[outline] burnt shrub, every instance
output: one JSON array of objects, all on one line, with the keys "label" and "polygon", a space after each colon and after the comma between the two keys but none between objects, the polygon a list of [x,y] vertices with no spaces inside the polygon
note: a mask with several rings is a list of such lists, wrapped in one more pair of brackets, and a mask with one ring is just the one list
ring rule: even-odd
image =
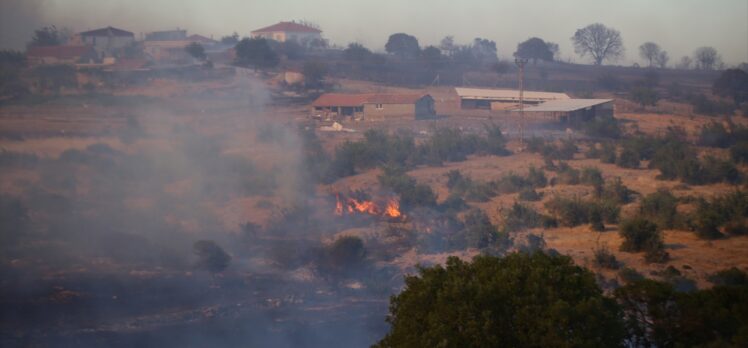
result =
[{"label": "burnt shrub", "polygon": [[677,212],[678,200],[668,189],[661,189],[656,192],[648,195],[643,198],[640,203],[639,212],[640,216],[644,217],[656,223],[657,225],[667,229],[675,227],[678,222],[678,214]]},{"label": "burnt shrub", "polygon": [[620,247],[620,251],[633,252],[645,252],[645,259],[647,262],[660,263],[665,262],[669,259],[669,255],[664,249],[664,244],[661,231],[655,223],[638,216],[622,222],[619,228],[619,233],[624,240]]}]

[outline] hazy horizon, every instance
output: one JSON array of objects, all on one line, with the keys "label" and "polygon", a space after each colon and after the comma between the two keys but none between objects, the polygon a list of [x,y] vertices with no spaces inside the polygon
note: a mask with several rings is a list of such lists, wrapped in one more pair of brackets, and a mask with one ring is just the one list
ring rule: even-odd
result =
[{"label": "hazy horizon", "polygon": [[496,41],[499,57],[510,57],[519,42],[534,36],[560,44],[562,59],[580,63],[590,62],[575,54],[570,39],[576,29],[598,22],[621,31],[626,51],[625,56],[616,64],[627,65],[642,61],[638,53],[638,46],[647,41],[656,42],[671,55],[671,65],[701,46],[711,46],[716,48],[728,66],[748,61],[748,0],[724,0],[717,2],[690,0],[666,0],[658,1],[634,0],[623,2],[585,0],[563,1],[497,1],[477,0],[460,3],[442,0],[426,1],[349,1],[341,3],[330,0],[308,1],[278,0],[271,2],[249,2],[238,0],[223,0],[208,2],[193,0],[122,1],[104,0],[93,2],[85,0],[0,0],[0,48],[22,49],[35,28],[48,25],[68,28],[77,32],[111,25],[134,32],[139,37],[148,31],[182,28],[189,32],[217,38],[235,31],[245,37],[251,31],[280,21],[305,20],[318,24],[331,44],[344,46],[351,42],[359,42],[374,50],[381,51],[390,33],[403,32],[416,36],[422,46],[437,45],[444,36],[453,35],[458,43],[468,43],[478,36]]}]

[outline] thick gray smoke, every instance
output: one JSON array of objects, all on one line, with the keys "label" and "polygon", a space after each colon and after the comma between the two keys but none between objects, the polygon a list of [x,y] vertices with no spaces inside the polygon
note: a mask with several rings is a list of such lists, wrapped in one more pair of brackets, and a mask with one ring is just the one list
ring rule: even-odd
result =
[{"label": "thick gray smoke", "polygon": [[46,0],[2,0],[0,3],[0,49],[23,49],[30,38],[34,30],[47,25],[42,10]]}]

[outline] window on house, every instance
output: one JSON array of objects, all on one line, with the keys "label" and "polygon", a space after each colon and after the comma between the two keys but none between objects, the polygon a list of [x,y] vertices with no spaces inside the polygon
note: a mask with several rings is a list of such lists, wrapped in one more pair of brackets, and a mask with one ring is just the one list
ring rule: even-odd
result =
[{"label": "window on house", "polygon": [[379,110],[383,109],[383,104],[376,104],[375,108]]}]

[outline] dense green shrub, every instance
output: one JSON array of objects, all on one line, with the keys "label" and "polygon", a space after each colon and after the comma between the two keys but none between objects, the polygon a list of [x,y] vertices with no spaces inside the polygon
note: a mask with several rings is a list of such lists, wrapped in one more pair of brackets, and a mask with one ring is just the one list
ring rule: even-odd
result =
[{"label": "dense green shrub", "polygon": [[644,218],[638,216],[622,222],[619,228],[619,233],[623,239],[620,250],[628,252],[645,252],[645,260],[648,262],[660,263],[665,262],[669,259],[669,255],[664,249],[664,244],[661,231],[656,224]]},{"label": "dense green shrub", "polygon": [[620,177],[616,177],[606,182],[602,194],[602,198],[609,200],[618,204],[626,204],[632,202],[632,196],[636,193],[623,184],[623,183]]},{"label": "dense green shrub", "polygon": [[720,230],[721,227],[729,227],[729,231],[724,232],[742,233],[746,228],[746,222],[745,220],[748,216],[748,193],[739,190],[720,196],[715,197],[711,200],[699,199],[697,208],[690,218],[691,228],[702,238],[709,239],[722,238],[724,235]]},{"label": "dense green shrub", "polygon": [[722,270],[715,273],[709,276],[708,279],[710,282],[717,286],[748,286],[748,275],[746,272],[742,271],[735,267],[730,268]]},{"label": "dense green shrub", "polygon": [[645,196],[641,201],[639,209],[639,214],[644,217],[656,223],[657,225],[667,229],[674,228],[678,222],[678,214],[677,212],[678,200],[668,189],[661,189],[656,192]]},{"label": "dense green shrub", "polygon": [[735,109],[735,105],[731,103],[721,102],[712,100],[702,94],[698,94],[690,98],[690,102],[693,107],[694,112],[701,114],[713,116],[716,115],[732,115]]},{"label": "dense green shrub", "polygon": [[561,225],[571,227],[589,223],[593,215],[601,217],[604,222],[611,223],[617,223],[620,213],[620,208],[616,203],[609,200],[591,200],[587,201],[579,199],[578,197],[569,198],[556,196],[544,204],[546,208]]},{"label": "dense green shrub", "polygon": [[555,182],[559,184],[576,185],[580,183],[580,171],[570,166],[566,162],[561,162],[558,166],[557,170],[557,174]]}]

